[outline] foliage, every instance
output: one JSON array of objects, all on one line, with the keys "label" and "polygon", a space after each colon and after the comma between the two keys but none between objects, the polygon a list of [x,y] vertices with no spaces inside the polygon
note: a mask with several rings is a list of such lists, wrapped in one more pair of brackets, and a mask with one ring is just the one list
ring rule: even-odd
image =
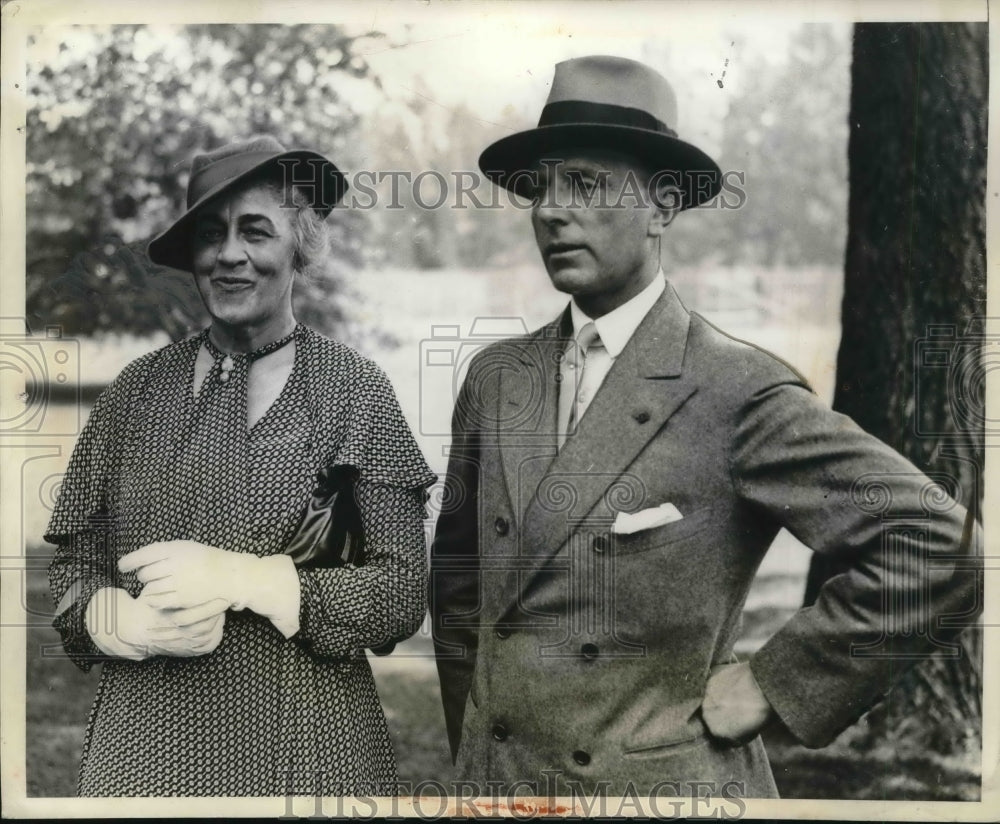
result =
[{"label": "foliage", "polygon": [[717,160],[724,173],[730,176],[721,196],[696,220],[683,216],[675,223],[667,240],[669,256],[681,264],[692,264],[714,257],[724,265],[761,264],[767,266],[842,265],[847,195],[847,165],[846,156],[849,77],[849,52],[830,24],[803,24],[791,37],[787,62],[777,62],[760,56],[743,71],[748,81],[741,84],[742,91],[733,97],[722,124],[722,144]]},{"label": "foliage", "polygon": [[[359,39],[330,26],[204,25],[183,27],[121,26],[45,28],[29,41],[27,142],[28,310],[30,324],[62,323],[70,333],[91,333],[104,329],[141,332],[163,327],[175,337],[204,321],[201,307],[187,277],[153,268],[143,253],[145,243],[183,211],[188,162],[195,153],[255,133],[272,133],[287,146],[305,146],[322,152],[347,169],[352,165],[358,117],[341,94],[353,84],[373,84],[367,64],[356,52]],[[339,209],[330,222],[337,222],[336,257],[342,267],[358,264],[364,234],[361,216]],[[321,291],[335,295],[344,270],[334,271]],[[315,310],[315,288],[305,288],[297,300]],[[331,329],[339,318],[335,311],[318,317],[321,328]]]},{"label": "foliage", "polygon": [[[774,266],[842,265],[845,230],[848,52],[843,38],[828,24],[806,24],[792,35],[787,61],[758,58],[744,70],[749,80],[733,95],[722,125],[722,146],[717,159],[723,170],[743,176],[731,178],[729,192],[698,214],[683,215],[672,227],[664,243],[664,261],[680,267],[709,262]],[[498,195],[485,180],[472,193],[481,202],[498,208],[421,209],[405,189],[401,191],[402,210],[377,210],[373,227],[374,247],[372,263],[428,269],[461,265],[476,268],[538,260],[524,204],[511,205],[507,193]],[[477,156],[488,144],[513,130],[531,128],[536,121],[505,110],[497,115],[503,125],[479,118],[467,105],[443,106],[416,77],[409,98],[379,112],[371,136],[376,168],[439,172],[454,187],[455,170],[477,170]],[[667,76],[689,82],[692,74],[659,39],[647,41],[647,59]],[[427,199],[432,201],[437,189],[429,182]]]},{"label": "foliage", "polygon": [[847,206],[847,142],[848,54],[833,39],[828,25],[806,24],[792,39],[788,63],[778,73],[761,64],[759,72],[762,81],[733,102],[724,125],[722,161],[727,169],[745,170],[748,199],[730,228],[730,236],[726,251],[727,262],[752,260],[763,264],[842,263],[845,232],[843,218]]},{"label": "foliage", "polygon": [[[409,97],[376,113],[371,124],[373,166],[382,171],[406,173],[417,185],[400,184],[396,200],[387,183],[380,188],[382,196],[372,214],[372,243],[368,256],[369,265],[434,269],[460,266],[478,270],[505,263],[538,260],[525,203],[513,206],[510,196],[480,175],[477,159],[484,148],[498,137],[496,125],[479,117],[465,104],[443,107],[435,101],[418,77]],[[444,202],[436,209],[442,192],[448,192]],[[518,128],[531,128],[534,124],[525,120]]]},{"label": "foliage", "polygon": [[[481,149],[510,130],[532,127],[537,112],[519,113],[497,100],[498,114],[487,119],[466,104],[441,104],[418,75],[389,97],[360,54],[369,35],[355,36],[330,25],[205,25],[180,27],[147,26],[55,27],[41,28],[29,44],[27,146],[28,314],[31,327],[61,322],[69,333],[165,329],[175,338],[204,323],[203,311],[187,276],[154,268],[144,257],[145,243],[183,210],[187,164],[195,153],[253,133],[270,132],[287,145],[304,145],[327,154],[345,170],[425,175],[419,195],[401,180],[395,205],[386,179],[376,186],[377,197],[371,207],[337,209],[330,220],[338,242],[328,278],[299,285],[295,308],[302,319],[334,334],[346,332],[348,273],[359,266],[456,267],[474,269],[538,262],[526,210],[483,179],[473,182]],[[746,175],[746,201],[742,207],[681,216],[665,239],[664,258],[672,264],[840,265],[842,255],[845,178],[847,51],[832,27],[816,24],[796,32],[788,60],[758,60],[744,70],[751,80],[734,93],[722,126],[720,166]],[[652,60],[669,76],[687,76],[666,51]],[[435,200],[443,184],[449,195],[440,209],[420,205]]]}]

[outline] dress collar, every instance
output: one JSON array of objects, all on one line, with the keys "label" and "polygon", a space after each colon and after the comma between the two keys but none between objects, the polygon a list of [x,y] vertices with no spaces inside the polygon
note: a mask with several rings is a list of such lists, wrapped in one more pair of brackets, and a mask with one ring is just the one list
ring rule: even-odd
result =
[{"label": "dress collar", "polygon": [[289,334],[279,339],[266,344],[248,353],[229,353],[221,351],[211,340],[208,328],[203,333],[203,339],[207,349],[216,360],[228,357],[239,356],[245,357],[249,363],[276,351],[291,343],[299,332],[300,326],[298,322]]}]

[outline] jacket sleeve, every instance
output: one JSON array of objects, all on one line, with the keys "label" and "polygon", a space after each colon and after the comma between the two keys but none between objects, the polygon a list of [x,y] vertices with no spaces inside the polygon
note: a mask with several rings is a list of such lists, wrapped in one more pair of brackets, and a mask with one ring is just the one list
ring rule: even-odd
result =
[{"label": "jacket sleeve", "polygon": [[947,648],[982,603],[979,553],[980,529],[953,497],[967,497],[945,478],[932,480],[899,454],[843,416],[829,409],[804,387],[790,383],[771,386],[754,394],[743,410],[731,445],[731,476],[738,495],[773,518],[814,551],[840,554],[851,563],[848,571],[827,581],[813,606],[800,610],[753,657],[750,665],[758,684],[784,724],[805,746],[824,747],[888,692],[904,671],[935,650]]},{"label": "jacket sleeve", "polygon": [[300,595],[299,631],[293,638],[318,657],[339,659],[361,656],[365,647],[376,647],[411,636],[419,629],[426,611],[426,543],[424,525],[425,508],[422,489],[406,489],[358,482],[356,493],[366,539],[366,563],[358,568],[299,569]]},{"label": "jacket sleeve", "polygon": [[[479,537],[480,437],[472,422],[467,388],[471,381],[467,378],[459,393],[452,419],[452,442],[440,513],[431,552],[430,606],[433,637],[445,717],[453,761],[458,753],[467,697],[470,691],[477,658],[478,638],[478,611],[480,603]],[[469,373],[477,367],[474,360]]]}]

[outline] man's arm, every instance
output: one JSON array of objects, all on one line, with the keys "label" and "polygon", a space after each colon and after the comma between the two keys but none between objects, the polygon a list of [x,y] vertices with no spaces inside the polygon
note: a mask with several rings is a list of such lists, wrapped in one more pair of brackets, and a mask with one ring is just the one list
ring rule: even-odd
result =
[{"label": "man's arm", "polygon": [[456,403],[452,423],[452,442],[440,513],[431,552],[429,597],[433,636],[446,723],[453,760],[457,757],[466,701],[471,688],[476,662],[478,642],[478,612],[480,605],[479,541],[479,492],[480,468],[478,435],[468,423],[468,400],[464,384]]},{"label": "man's arm", "polygon": [[[843,554],[852,561],[850,569],[825,584],[814,606],[801,610],[756,653],[748,667],[752,681],[731,692],[732,702],[748,701],[754,684],[779,717],[804,745],[823,747],[886,694],[907,668],[953,641],[963,627],[941,625],[942,616],[972,616],[981,608],[980,575],[975,567],[981,531],[970,519],[967,530],[966,511],[902,456],[840,414],[833,412],[802,386],[780,384],[757,393],[746,406],[731,445],[731,475],[738,494],[751,505],[769,514],[814,551]],[[958,497],[967,498],[969,490],[950,490]]]}]

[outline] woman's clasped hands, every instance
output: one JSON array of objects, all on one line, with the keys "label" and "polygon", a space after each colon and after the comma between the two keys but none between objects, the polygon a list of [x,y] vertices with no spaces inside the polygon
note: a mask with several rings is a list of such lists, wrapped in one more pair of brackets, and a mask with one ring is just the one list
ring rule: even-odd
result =
[{"label": "woman's clasped hands", "polygon": [[88,630],[96,645],[106,654],[137,661],[154,656],[193,657],[214,652],[222,640],[227,609],[243,607],[239,596],[243,589],[237,582],[253,561],[242,562],[239,555],[192,541],[170,541],[147,545],[122,557],[118,565],[121,572],[134,572],[144,587],[135,599],[125,589],[108,587],[95,593],[88,605],[85,618]]},{"label": "woman's clasped hands", "polygon": [[107,655],[138,661],[157,655],[180,657],[192,657],[213,652],[222,641],[227,603],[221,599],[215,599],[181,610],[160,609],[152,605],[142,592],[138,598],[133,598],[125,589],[109,587],[97,591],[88,603],[85,618],[87,628],[97,647]]},{"label": "woman's clasped hands", "polygon": [[286,555],[258,556],[251,553],[233,552],[190,540],[174,540],[149,544],[125,555],[117,562],[121,572],[134,572],[144,587],[140,597],[154,608],[169,611],[195,610],[210,604],[222,603],[225,609],[249,609],[269,619],[288,638],[297,631],[300,592],[297,573],[291,558]]}]

